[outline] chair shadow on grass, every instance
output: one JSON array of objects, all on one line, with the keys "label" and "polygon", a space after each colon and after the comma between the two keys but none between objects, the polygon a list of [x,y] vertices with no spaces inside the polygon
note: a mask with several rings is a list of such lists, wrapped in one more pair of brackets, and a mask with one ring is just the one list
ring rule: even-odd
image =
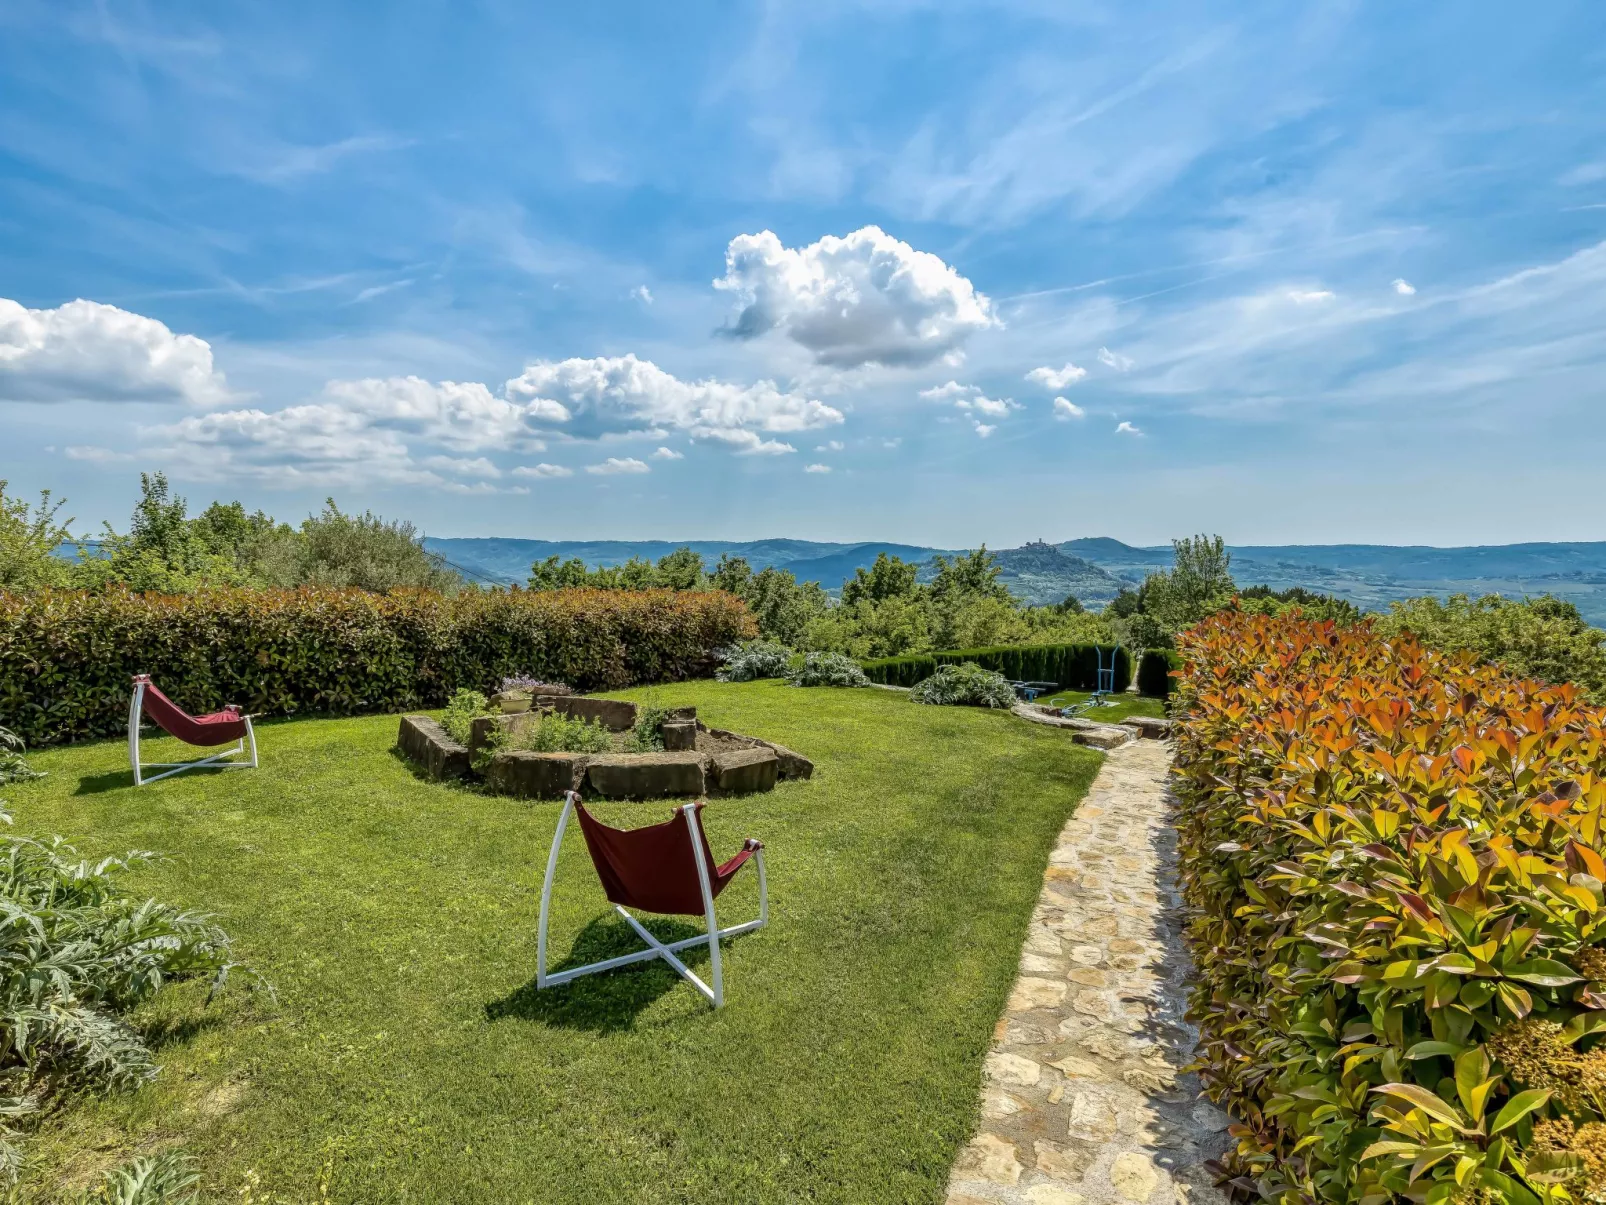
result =
[{"label": "chair shadow on grass", "polygon": [[[135,786],[131,769],[124,769],[80,776],[73,794],[77,796],[91,795]],[[193,775],[210,776],[231,772],[226,765],[197,765],[194,769],[185,771],[185,776]],[[147,786],[151,783],[151,779],[147,778]]]},{"label": "chair shadow on grass", "polygon": [[[661,958],[654,959],[577,979],[564,984],[538,991],[534,977],[499,1000],[485,1005],[487,1020],[514,1019],[538,1022],[549,1026],[609,1033],[633,1028],[638,1017],[657,1000],[684,983],[680,976]],[[645,943],[612,912],[593,919],[579,932],[567,957],[549,966],[549,974],[641,950]],[[642,918],[643,926],[665,945],[706,932],[703,927],[664,917]],[[706,944],[679,951],[676,956],[707,982],[708,950]],[[696,995],[696,989],[685,983],[685,990]],[[721,949],[729,949],[729,938]]]}]

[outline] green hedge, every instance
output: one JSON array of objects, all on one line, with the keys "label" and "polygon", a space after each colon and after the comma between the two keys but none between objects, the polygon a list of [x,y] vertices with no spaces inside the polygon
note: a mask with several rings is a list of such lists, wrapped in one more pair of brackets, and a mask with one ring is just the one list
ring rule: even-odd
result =
[{"label": "green hedge", "polygon": [[[939,665],[972,662],[1017,681],[1048,681],[1057,683],[1061,689],[1094,690],[1097,686],[1097,671],[1100,646],[1084,644],[1005,646],[943,651],[927,654],[878,659],[862,663],[865,673],[874,682],[887,685],[912,686],[930,676]],[[1124,648],[1116,648],[1115,690],[1123,691],[1131,680],[1132,668],[1130,657]],[[1108,659],[1111,646],[1102,646],[1104,657]]]},{"label": "green hedge", "polygon": [[1139,660],[1137,675],[1137,686],[1140,694],[1163,699],[1169,696],[1177,681],[1169,676],[1172,670],[1180,670],[1183,664],[1181,655],[1172,650],[1151,650],[1145,651]]},{"label": "green hedge", "polygon": [[377,595],[357,590],[314,589],[263,591],[230,589],[180,596],[52,591],[23,595],[0,593],[0,722],[34,746],[123,731],[132,675],[148,672],[165,693],[191,712],[209,712],[231,702],[254,714],[383,712],[438,705],[460,686],[491,693],[505,676],[527,675],[591,690],[707,674],[714,649],[757,635],[753,621],[740,600],[721,592],[577,590],[464,592],[450,597],[420,590]]}]

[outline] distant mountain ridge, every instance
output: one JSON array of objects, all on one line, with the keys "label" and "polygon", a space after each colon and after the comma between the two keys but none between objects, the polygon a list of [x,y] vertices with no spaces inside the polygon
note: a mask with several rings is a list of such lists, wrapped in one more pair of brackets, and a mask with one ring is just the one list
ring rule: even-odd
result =
[{"label": "distant mountain ridge", "polygon": [[[1496,592],[1512,596],[1549,592],[1572,601],[1589,622],[1606,627],[1606,542],[1536,543],[1455,548],[1348,544],[1232,547],[1234,577],[1243,585],[1266,584],[1278,589],[1298,585],[1329,592],[1369,609],[1385,609],[1390,601],[1415,595]],[[655,560],[686,545],[712,563],[723,554],[745,557],[755,570],[774,565],[791,571],[801,580],[816,580],[833,592],[860,567],[868,567],[880,551],[926,566],[921,577],[929,581],[931,557],[963,551],[885,542],[835,543],[777,538],[749,541],[556,541],[503,538],[426,538],[425,545],[480,581],[523,584],[534,560],[577,557],[592,566],[620,564],[635,555]],[[1086,537],[1053,544],[1035,542],[1016,549],[994,550],[1004,571],[1001,578],[1021,600],[1038,605],[1062,600],[1069,593],[1094,606],[1109,600],[1124,585],[1137,585],[1147,573],[1171,564],[1171,549],[1130,546],[1109,537]]]}]

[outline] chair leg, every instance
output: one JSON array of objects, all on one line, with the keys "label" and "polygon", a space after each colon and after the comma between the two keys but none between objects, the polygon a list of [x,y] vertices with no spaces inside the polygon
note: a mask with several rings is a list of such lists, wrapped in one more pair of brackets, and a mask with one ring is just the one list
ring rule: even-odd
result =
[{"label": "chair leg", "polygon": [[703,855],[704,842],[699,828],[696,806],[686,805],[682,810],[688,825],[698,877],[704,903],[710,955],[712,987],[711,1000],[716,1009],[722,1006],[723,997],[722,968],[720,946],[720,935],[717,923],[709,870]]},{"label": "chair leg", "polygon": [[247,738],[249,743],[250,753],[249,768],[258,768],[258,751],[252,721],[248,716],[245,720]]},{"label": "chair leg", "polygon": [[142,701],[144,690],[144,683],[136,683],[131,700],[128,722],[128,741],[130,762],[135,786],[143,785],[140,761],[139,742],[139,722],[142,710]]},{"label": "chair leg", "polygon": [[548,921],[552,888],[558,863],[559,854],[568,823],[578,797],[574,791],[565,792],[565,804],[556,827],[543,882],[538,925],[538,948],[537,991],[545,988],[549,982],[547,971],[547,949]]}]

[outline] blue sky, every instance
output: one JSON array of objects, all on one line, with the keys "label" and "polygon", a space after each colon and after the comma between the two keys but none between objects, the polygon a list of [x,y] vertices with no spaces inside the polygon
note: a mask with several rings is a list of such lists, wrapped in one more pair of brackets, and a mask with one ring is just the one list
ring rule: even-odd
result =
[{"label": "blue sky", "polygon": [[165,469],[194,504],[234,497],[295,520],[332,492],[343,505],[410,517],[438,536],[885,539],[953,546],[1105,534],[1144,544],[1203,528],[1245,542],[1466,543],[1606,538],[1593,491],[1606,443],[1606,5],[1153,3],[626,5],[240,3],[221,6],[10,0],[0,11],[0,466],[13,492],[54,487],[84,526],[127,519],[141,469]]}]

